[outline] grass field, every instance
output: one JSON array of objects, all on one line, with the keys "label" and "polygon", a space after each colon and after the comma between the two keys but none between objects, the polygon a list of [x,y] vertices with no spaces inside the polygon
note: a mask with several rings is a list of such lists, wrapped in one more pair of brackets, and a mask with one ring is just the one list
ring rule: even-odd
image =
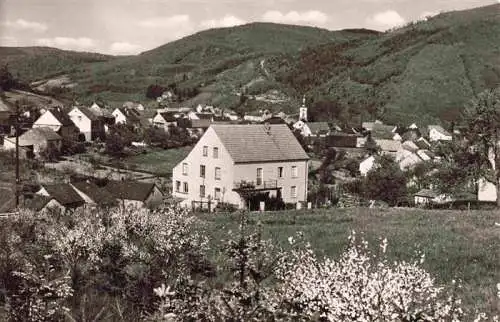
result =
[{"label": "grass field", "polygon": [[[424,267],[431,272],[440,283],[451,284],[452,279],[462,280],[463,288],[459,291],[467,308],[473,310],[477,309],[491,313],[500,314],[500,303],[496,294],[496,286],[500,281],[500,227],[495,226],[495,222],[500,222],[500,213],[484,211],[433,211],[413,209],[339,209],[266,213],[251,213],[251,222],[262,221],[265,236],[286,247],[288,236],[293,236],[300,230],[320,255],[337,257],[347,245],[349,233],[354,230],[358,235],[363,234],[373,248],[377,249],[381,238],[387,237],[389,244],[387,252],[390,259],[409,260],[414,259],[417,250],[423,251],[426,256]],[[222,214],[214,216],[202,215],[207,222],[209,233],[214,243],[225,238],[228,230],[236,230],[238,225],[238,214]]]},{"label": "grass field", "polygon": [[171,176],[173,167],[176,165],[188,155],[192,148],[191,146],[172,149],[160,149],[149,151],[146,153],[130,157],[124,160],[125,165],[133,166],[136,170],[141,170],[164,176]]}]

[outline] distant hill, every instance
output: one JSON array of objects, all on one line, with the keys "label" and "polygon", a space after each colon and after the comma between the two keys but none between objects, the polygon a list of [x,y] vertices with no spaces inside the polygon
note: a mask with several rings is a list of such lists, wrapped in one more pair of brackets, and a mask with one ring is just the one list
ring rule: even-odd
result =
[{"label": "distant hill", "polygon": [[[309,105],[322,101],[321,108],[311,108],[311,114],[317,119],[333,119],[350,120],[354,123],[377,117],[392,123],[452,121],[457,118],[461,108],[480,91],[500,85],[500,4],[476,9],[446,13],[384,33],[363,29],[332,31],[316,28],[265,23],[254,23],[236,27],[203,31],[135,56],[115,57],[96,54],[68,52],[45,48],[0,48],[0,63],[8,62],[13,73],[28,81],[52,79],[52,83],[39,82],[35,84],[70,83],[75,96],[83,101],[98,98],[110,101],[137,99],[145,101],[146,88],[152,84],[175,87],[188,93],[186,104],[207,103],[233,108],[243,105],[245,109],[267,107],[292,111],[299,105],[302,95],[306,95]],[[242,94],[251,99],[245,101],[240,98]]]}]

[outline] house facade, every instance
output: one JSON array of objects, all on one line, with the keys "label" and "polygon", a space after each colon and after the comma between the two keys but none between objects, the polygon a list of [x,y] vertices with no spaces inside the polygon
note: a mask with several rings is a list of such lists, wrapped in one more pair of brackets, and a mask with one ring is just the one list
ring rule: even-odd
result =
[{"label": "house facade", "polygon": [[290,130],[287,125],[252,124],[242,125],[213,124],[205,133],[192,150],[188,156],[173,169],[173,196],[182,199],[181,205],[188,207],[210,202],[216,204],[220,202],[232,204],[240,208],[246,208],[249,195],[265,194],[269,197],[281,197],[286,204],[307,201],[308,157]]},{"label": "house facade", "polygon": [[153,125],[157,127],[162,128],[166,131],[168,131],[170,126],[177,126],[177,119],[175,113],[171,112],[158,112],[154,117],[152,120]]},{"label": "house facade", "polygon": [[56,108],[45,111],[33,124],[33,128],[45,127],[49,128],[60,135],[63,139],[72,140],[76,140],[78,135],[79,131],[68,115],[63,112],[61,108]]},{"label": "house facade", "polygon": [[428,128],[429,138],[431,142],[440,141],[451,141],[452,139],[452,134],[445,130],[442,126],[436,125],[429,125]]},{"label": "house facade", "polygon": [[67,114],[79,130],[82,137],[86,142],[90,142],[97,139],[104,140],[105,136],[105,130],[104,123],[103,119],[87,108],[82,106],[76,106]]}]

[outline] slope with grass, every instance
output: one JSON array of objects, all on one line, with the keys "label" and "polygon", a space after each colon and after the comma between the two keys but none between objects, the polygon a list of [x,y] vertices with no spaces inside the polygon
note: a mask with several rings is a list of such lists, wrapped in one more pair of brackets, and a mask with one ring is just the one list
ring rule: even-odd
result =
[{"label": "slope with grass", "polygon": [[[450,211],[442,210],[436,211],[412,209],[378,209],[358,208],[352,209],[311,210],[261,213],[250,213],[250,223],[262,222],[264,238],[269,238],[286,249],[288,236],[295,236],[297,232],[302,232],[306,240],[310,241],[317,254],[336,258],[348,246],[348,236],[353,231],[367,240],[375,253],[381,252],[378,246],[383,238],[388,239],[387,257],[392,260],[410,260],[419,259],[418,250],[425,254],[424,268],[437,278],[438,283],[450,284],[453,278],[462,282],[463,288],[458,290],[469,310],[499,314],[496,285],[500,280],[500,227],[495,226],[495,222],[500,222],[500,216],[497,212],[479,211]],[[212,241],[226,240],[226,231],[238,229],[239,215],[221,214],[216,216],[199,214],[207,223],[207,229]]]},{"label": "slope with grass", "polygon": [[444,13],[426,20],[413,23],[406,26],[363,41],[353,41],[339,45],[330,44],[303,52],[300,61],[282,74],[281,79],[299,92],[306,91],[312,96],[329,98],[334,100],[344,107],[366,107],[367,103],[373,103],[378,117],[394,123],[434,122],[438,119],[446,121],[456,120],[460,113],[460,109],[482,90],[500,86],[500,4],[465,11]]},{"label": "slope with grass", "polygon": [[[333,31],[315,28],[265,23],[254,23],[241,26],[203,31],[135,56],[119,57],[55,51],[57,55],[52,58],[51,49],[0,49],[0,63],[11,61],[11,70],[30,81],[66,75],[70,84],[77,84],[72,90],[83,103],[97,97],[110,101],[120,101],[134,99],[144,101],[146,87],[151,84],[166,86],[174,84],[181,89],[200,89],[201,93],[186,104],[208,103],[232,109],[241,105],[240,94],[244,93],[251,97],[244,109],[273,106],[295,110],[305,93],[309,99],[309,104],[322,100],[332,101],[334,106],[345,119],[365,120],[377,117],[391,123],[409,123],[417,121],[421,124],[453,121],[459,117],[461,108],[482,90],[500,86],[500,3],[471,10],[445,13],[383,33],[360,29]],[[320,112],[317,118],[333,117]]]}]

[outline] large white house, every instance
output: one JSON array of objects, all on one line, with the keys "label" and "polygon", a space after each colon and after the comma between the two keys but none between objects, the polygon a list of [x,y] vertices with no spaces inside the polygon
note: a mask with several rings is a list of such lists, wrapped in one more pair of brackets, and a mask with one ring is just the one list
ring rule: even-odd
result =
[{"label": "large white house", "polygon": [[288,204],[307,201],[308,167],[309,158],[287,125],[281,124],[254,124],[244,125],[212,124],[198,142],[187,157],[178,164],[173,170],[173,196],[182,199],[181,205],[188,207],[199,207],[209,202],[213,205],[222,202],[232,204],[244,209],[248,206],[250,198],[255,202],[255,196],[280,197]]},{"label": "large white house", "polygon": [[72,121],[80,131],[81,136],[88,142],[98,139],[104,140],[105,136],[105,131],[104,122],[102,118],[97,115],[91,110],[83,106],[74,106],[68,115]]}]

